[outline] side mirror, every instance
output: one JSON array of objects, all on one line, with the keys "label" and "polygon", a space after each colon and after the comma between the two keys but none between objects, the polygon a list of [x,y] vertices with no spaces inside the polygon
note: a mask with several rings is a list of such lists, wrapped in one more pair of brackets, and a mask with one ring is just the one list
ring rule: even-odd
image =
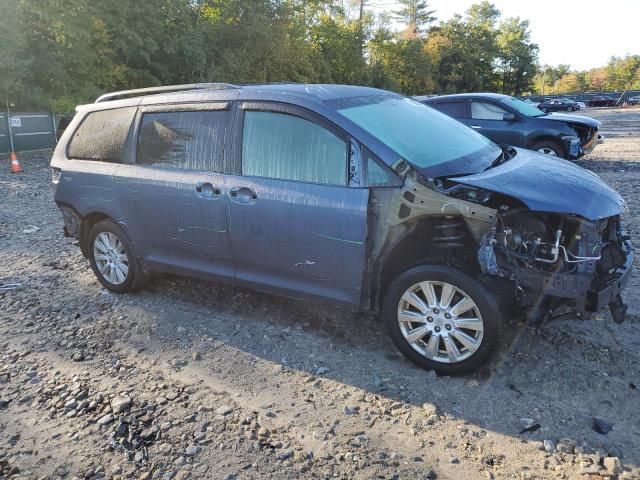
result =
[{"label": "side mirror", "polygon": [[508,112],[503,114],[503,119],[504,121],[508,121],[510,122],[515,120],[516,118],[515,114],[511,112]]}]

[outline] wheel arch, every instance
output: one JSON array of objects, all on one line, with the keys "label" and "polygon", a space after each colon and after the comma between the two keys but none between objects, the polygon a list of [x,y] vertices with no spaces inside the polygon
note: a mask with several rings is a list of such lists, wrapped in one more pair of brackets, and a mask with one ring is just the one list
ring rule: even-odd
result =
[{"label": "wheel arch", "polygon": [[85,257],[88,257],[88,247],[89,249],[88,240],[89,235],[94,225],[103,220],[111,220],[115,222],[113,218],[103,212],[92,212],[82,217],[80,225],[79,236],[79,244],[82,252]]},{"label": "wheel arch", "polygon": [[532,149],[537,143],[544,142],[550,142],[558,146],[563,153],[563,158],[566,158],[567,154],[566,148],[562,141],[561,141],[556,137],[550,134],[542,134],[536,136],[529,140],[527,144],[527,149]]},{"label": "wheel arch", "polygon": [[456,215],[438,215],[421,217],[395,226],[390,229],[383,247],[375,260],[371,285],[371,306],[374,311],[379,311],[381,307],[387,290],[395,278],[403,272],[419,264],[429,263],[458,266],[468,271],[480,271],[476,256],[478,246],[463,217]]}]

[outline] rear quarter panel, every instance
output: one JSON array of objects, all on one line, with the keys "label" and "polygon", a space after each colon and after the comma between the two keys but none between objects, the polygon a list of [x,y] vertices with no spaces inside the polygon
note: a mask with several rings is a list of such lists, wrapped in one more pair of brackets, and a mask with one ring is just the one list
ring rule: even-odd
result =
[{"label": "rear quarter panel", "polygon": [[113,182],[113,176],[120,164],[98,161],[69,159],[66,153],[67,145],[85,114],[77,114],[65,132],[55,148],[50,165],[52,169],[58,171],[54,178],[57,178],[57,183],[53,182],[54,199],[57,204],[69,206],[81,216],[85,216],[91,213],[102,213],[117,220],[121,215],[119,202],[116,197]]}]

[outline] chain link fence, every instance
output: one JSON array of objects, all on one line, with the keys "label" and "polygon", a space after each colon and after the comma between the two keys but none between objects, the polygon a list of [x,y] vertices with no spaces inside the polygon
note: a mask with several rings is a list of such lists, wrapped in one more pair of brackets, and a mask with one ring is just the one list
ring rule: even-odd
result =
[{"label": "chain link fence", "polygon": [[12,139],[13,141],[13,148],[17,152],[47,149],[53,148],[57,142],[57,132],[60,121],[64,116],[58,115],[48,112],[9,112],[0,112],[0,154],[9,153],[12,148]]},{"label": "chain link fence", "polygon": [[589,104],[589,101],[595,97],[606,97],[619,106],[629,102],[631,98],[640,96],[640,90],[628,90],[624,91],[600,91],[596,92],[592,91],[588,92],[581,92],[565,94],[526,95],[520,98],[532,100],[534,102],[539,102],[561,98],[568,98],[576,101],[580,101]]}]

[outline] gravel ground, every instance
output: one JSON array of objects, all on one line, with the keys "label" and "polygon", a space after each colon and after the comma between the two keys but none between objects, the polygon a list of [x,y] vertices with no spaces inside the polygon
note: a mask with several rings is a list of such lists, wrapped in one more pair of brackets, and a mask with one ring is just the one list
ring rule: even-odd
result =
[{"label": "gravel ground", "polygon": [[[61,217],[52,201],[46,153],[23,155],[24,174],[9,174],[7,162],[0,176],[0,284],[19,283],[18,289],[0,291],[0,478],[15,478],[308,479],[313,478],[380,479],[640,479],[640,331],[639,274],[634,276],[626,296],[631,313],[627,323],[616,326],[605,312],[593,319],[552,322],[537,336],[521,328],[493,363],[475,376],[440,377],[412,366],[395,351],[376,318],[351,311],[172,276],[161,276],[143,291],[130,295],[113,295],[101,288],[78,249],[61,235]],[[633,135],[612,136],[581,162],[622,193],[632,210],[625,220],[635,238],[640,237],[640,123]],[[606,120],[604,130],[618,128],[608,123],[627,119],[620,114]]]}]

